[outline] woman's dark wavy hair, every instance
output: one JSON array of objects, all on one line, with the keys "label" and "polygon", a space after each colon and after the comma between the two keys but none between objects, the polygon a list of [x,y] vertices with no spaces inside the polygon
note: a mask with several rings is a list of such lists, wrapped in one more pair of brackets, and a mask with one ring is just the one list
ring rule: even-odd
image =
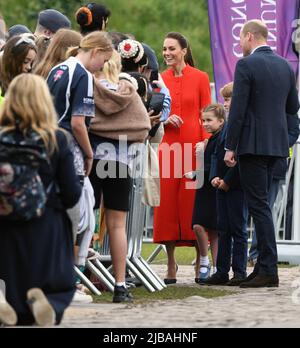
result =
[{"label": "woman's dark wavy hair", "polygon": [[187,49],[187,53],[185,56],[185,63],[193,67],[195,67],[195,63],[192,55],[192,51],[188,41],[181,33],[177,32],[169,32],[166,36],[166,38],[174,39],[178,41],[182,49]]}]

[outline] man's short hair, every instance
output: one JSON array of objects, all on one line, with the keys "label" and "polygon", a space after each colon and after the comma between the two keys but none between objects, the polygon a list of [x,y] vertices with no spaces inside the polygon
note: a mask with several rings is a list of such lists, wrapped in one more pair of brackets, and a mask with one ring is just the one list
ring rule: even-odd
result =
[{"label": "man's short hair", "polygon": [[245,23],[243,27],[242,32],[244,36],[249,32],[254,35],[255,38],[258,39],[263,39],[267,40],[268,36],[268,29],[266,25],[263,21],[254,19],[256,20],[251,20]]}]

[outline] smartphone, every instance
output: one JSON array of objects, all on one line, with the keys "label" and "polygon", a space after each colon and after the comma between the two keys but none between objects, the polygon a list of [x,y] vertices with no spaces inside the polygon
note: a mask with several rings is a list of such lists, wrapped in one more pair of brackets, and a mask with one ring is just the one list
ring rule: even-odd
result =
[{"label": "smartphone", "polygon": [[154,89],[159,87],[151,81],[159,80],[159,75],[158,71],[152,71],[151,74],[150,79],[153,90]]}]

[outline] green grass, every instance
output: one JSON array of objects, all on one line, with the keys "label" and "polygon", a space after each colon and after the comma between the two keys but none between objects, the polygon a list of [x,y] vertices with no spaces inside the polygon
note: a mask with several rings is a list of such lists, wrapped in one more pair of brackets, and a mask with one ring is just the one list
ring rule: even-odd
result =
[{"label": "green grass", "polygon": [[298,267],[298,265],[292,265],[288,263],[278,263],[278,268],[291,268]]},{"label": "green grass", "polygon": [[[196,255],[195,248],[193,247],[176,247],[175,252],[176,260],[178,265],[191,265],[193,260],[194,260]],[[148,258],[156,248],[159,244],[145,243],[144,242],[142,249],[142,255],[145,260],[149,259]],[[164,250],[161,250],[157,257],[156,257],[152,263],[153,264],[166,264],[167,262],[167,256]],[[279,263],[278,266],[280,268],[291,268],[299,266],[297,265],[291,265],[287,263]]]},{"label": "green grass", "polygon": [[[134,297],[133,305],[135,305],[157,301],[181,300],[193,296],[199,296],[208,299],[231,295],[237,293],[235,292],[226,290],[222,290],[204,287],[201,287],[197,285],[193,286],[188,286],[172,285],[162,290],[151,293],[143,287],[133,288],[135,289],[130,290]],[[94,303],[112,303],[112,294],[109,292],[103,292],[101,296],[93,296]]]},{"label": "green grass", "polygon": [[[195,248],[193,247],[179,247],[175,249],[176,262],[177,260],[178,265],[191,265],[196,255]],[[142,253],[142,257],[146,260],[156,248],[158,244],[145,243],[143,244]],[[161,251],[152,263],[153,264],[166,264],[167,260],[167,256],[163,249]]]}]

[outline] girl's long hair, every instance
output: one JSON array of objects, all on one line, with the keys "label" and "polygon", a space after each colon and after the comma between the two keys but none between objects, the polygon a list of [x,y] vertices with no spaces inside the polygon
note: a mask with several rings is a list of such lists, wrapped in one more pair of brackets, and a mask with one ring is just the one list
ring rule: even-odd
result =
[{"label": "girl's long hair", "polygon": [[104,64],[103,71],[104,74],[106,79],[110,82],[113,83],[118,83],[119,81],[119,75],[122,69],[121,60],[120,54],[115,50],[114,49],[111,59]]},{"label": "girl's long hair", "polygon": [[43,77],[46,79],[51,69],[58,64],[66,60],[66,54],[67,50],[71,47],[78,47],[82,38],[81,34],[75,31],[67,29],[60,29],[53,37],[49,45],[43,58],[37,65],[34,70],[34,73]]},{"label": "girl's long hair", "polygon": [[107,33],[98,31],[96,31],[91,33],[86,36],[84,36],[80,42],[79,46],[68,49],[66,57],[68,58],[72,56],[76,57],[80,50],[87,52],[94,49],[98,49],[103,52],[108,52],[113,51],[113,48],[111,40],[108,35]]},{"label": "girl's long hair", "polygon": [[25,135],[30,131],[34,131],[39,135],[45,146],[49,154],[52,154],[57,147],[56,132],[58,128],[57,120],[57,116],[47,84],[42,77],[31,74],[20,74],[11,83],[8,89],[2,106],[0,110],[0,128],[2,132],[9,132],[17,129]]}]

